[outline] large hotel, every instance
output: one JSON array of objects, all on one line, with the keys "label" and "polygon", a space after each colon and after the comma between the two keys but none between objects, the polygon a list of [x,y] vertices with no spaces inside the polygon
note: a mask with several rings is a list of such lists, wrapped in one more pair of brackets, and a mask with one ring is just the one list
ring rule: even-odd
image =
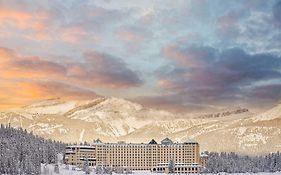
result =
[{"label": "large hotel", "polygon": [[168,173],[172,162],[174,169],[175,173],[196,173],[201,171],[206,164],[207,156],[205,155],[200,155],[199,146],[197,142],[192,140],[182,143],[173,143],[169,138],[165,138],[159,145],[153,138],[148,144],[140,144],[120,142],[116,143],[102,143],[98,138],[93,144],[88,146],[84,145],[72,145],[66,147],[65,158],[65,163],[67,164],[81,166],[87,161],[90,166],[109,166],[115,169],[122,168],[130,170],[149,170],[153,172],[164,172]]}]

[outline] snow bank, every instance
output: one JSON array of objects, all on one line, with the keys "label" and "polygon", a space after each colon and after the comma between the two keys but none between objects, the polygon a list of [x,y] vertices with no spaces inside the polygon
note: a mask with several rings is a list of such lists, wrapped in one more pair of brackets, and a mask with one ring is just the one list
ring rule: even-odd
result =
[{"label": "snow bank", "polygon": [[[63,164],[62,163],[59,167],[59,174],[62,175],[85,175],[85,174],[81,169],[74,166],[69,165],[67,169],[67,166]],[[231,174],[225,173],[219,173],[215,175],[281,175],[281,172],[269,173],[265,173],[265,172],[263,173],[235,173]],[[42,173],[42,175],[56,175],[55,171],[54,173],[55,165],[51,164],[47,165],[45,169],[45,174],[44,171],[44,164],[42,164],[42,169],[41,167]],[[168,174],[160,173],[152,173],[149,171],[137,171],[133,172],[133,175],[166,175]],[[95,174],[92,169],[90,175],[95,175]],[[208,173],[209,174],[202,174],[205,175],[214,175],[216,174],[212,174]],[[118,175],[115,173],[113,173],[113,175]],[[117,174],[120,175],[124,175],[122,174]],[[190,175],[192,174],[187,174]]]}]

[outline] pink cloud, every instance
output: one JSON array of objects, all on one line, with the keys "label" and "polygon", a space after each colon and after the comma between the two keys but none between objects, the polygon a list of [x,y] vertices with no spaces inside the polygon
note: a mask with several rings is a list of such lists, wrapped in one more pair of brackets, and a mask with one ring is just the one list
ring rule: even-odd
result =
[{"label": "pink cloud", "polygon": [[199,51],[194,50],[194,51],[185,52],[181,50],[181,49],[174,45],[169,45],[163,49],[163,52],[166,57],[171,59],[177,62],[178,64],[190,67],[203,67],[207,64],[203,61],[204,59],[204,58],[208,56],[206,53],[198,50]]},{"label": "pink cloud", "polygon": [[[136,73],[128,68],[125,63],[117,59],[110,55],[98,52],[89,52],[84,55],[85,61],[80,63],[76,62],[62,63],[57,63],[40,57],[32,56],[25,56],[17,53],[10,49],[0,47],[0,78],[1,82],[0,89],[0,98],[5,99],[11,96],[17,96],[25,102],[34,99],[59,97],[80,99],[81,98],[91,98],[97,95],[93,92],[85,89],[100,88],[102,87],[107,89],[118,88],[127,88],[139,86],[143,83],[142,82]],[[11,99],[9,103],[14,103],[19,99]],[[68,84],[76,84],[76,87],[71,86]]]},{"label": "pink cloud", "polygon": [[117,32],[117,35],[120,39],[131,42],[142,42],[144,39],[145,38],[141,35],[133,31],[125,30],[123,31],[121,31]]}]

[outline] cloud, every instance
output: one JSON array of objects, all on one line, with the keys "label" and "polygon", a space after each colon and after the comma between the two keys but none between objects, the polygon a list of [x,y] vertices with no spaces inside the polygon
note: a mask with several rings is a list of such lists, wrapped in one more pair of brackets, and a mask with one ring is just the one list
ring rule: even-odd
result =
[{"label": "cloud", "polygon": [[[171,66],[161,68],[156,74],[159,79],[159,87],[163,89],[165,93],[172,93],[185,99],[183,102],[195,104],[217,104],[222,105],[231,103],[235,104],[237,103],[250,102],[256,98],[262,100],[264,95],[273,102],[276,102],[279,97],[274,98],[269,94],[263,93],[257,84],[261,84],[264,82],[269,82],[281,78],[281,58],[275,55],[265,53],[261,54],[250,54],[239,48],[220,50],[204,46],[188,46],[185,48],[181,45],[173,45],[172,49],[166,50],[163,51],[164,56],[172,61],[173,65]],[[255,91],[255,97],[249,95],[251,90]]]},{"label": "cloud", "polygon": [[144,40],[143,36],[142,36],[139,34],[133,31],[128,30],[125,30],[117,32],[117,36],[121,39],[129,42],[142,42]]},{"label": "cloud", "polygon": [[18,82],[16,81],[5,81],[1,80],[2,84],[0,86],[0,101],[1,103],[0,108],[8,108],[20,106],[25,105],[34,101],[39,100],[59,97],[66,100],[76,100],[93,99],[99,97],[94,91],[78,87],[68,84],[60,82],[52,81],[42,81],[26,80]]},{"label": "cloud", "polygon": [[22,56],[14,52],[13,50],[1,47],[0,48],[0,54],[1,60],[0,69],[0,76],[3,78],[36,78],[49,77],[47,78],[62,77],[66,72],[66,68],[63,66],[57,63],[46,60],[39,57],[29,56]]},{"label": "cloud", "polygon": [[48,33],[49,28],[53,17],[52,13],[54,13],[52,11],[35,4],[31,5],[27,5],[27,1],[23,1],[20,3],[17,2],[16,4],[12,1],[5,1],[7,2],[2,1],[0,5],[0,26],[5,32],[5,30],[12,31],[16,33],[20,30],[22,36],[31,38],[35,39],[45,39],[49,38]]},{"label": "cloud", "polygon": [[278,71],[278,62],[275,58],[279,58],[281,53],[280,10],[280,0],[266,1],[261,0],[251,1],[218,1],[201,0],[187,1],[183,0],[175,1],[144,1],[140,3],[133,3],[129,1],[119,2],[67,1],[46,1],[14,0],[0,1],[0,37],[1,45],[6,48],[0,48],[0,78],[5,79],[12,83],[27,81],[42,81],[57,82],[76,85],[80,88],[96,89],[105,94],[125,97],[132,97],[133,95],[123,94],[126,88],[138,89],[139,94],[153,94],[156,102],[161,102],[161,97],[165,95],[166,106],[170,105],[174,107],[178,105],[200,107],[214,102],[223,103],[243,101],[252,99],[248,94],[266,81],[270,81],[280,75]]},{"label": "cloud", "polygon": [[67,44],[76,44],[82,41],[88,41],[94,38],[98,38],[108,32],[106,31],[118,25],[128,16],[129,10],[118,10],[105,8],[98,6],[94,3],[87,1],[79,1],[68,3],[63,3],[59,1],[53,1],[47,2],[43,1],[34,3],[30,3],[30,1],[26,0],[19,2],[11,0],[12,1],[0,1],[0,30],[18,34],[14,37],[24,40],[32,40],[35,42],[55,42],[55,43],[63,41]]},{"label": "cloud", "polygon": [[239,18],[240,18],[237,12],[232,11],[227,14],[222,16],[217,19],[217,28],[218,36],[222,38],[223,37],[230,38],[234,38],[240,35],[241,34],[241,30],[239,26],[238,25]]},{"label": "cloud", "polygon": [[88,52],[83,55],[86,59],[87,65],[89,65],[88,74],[85,78],[85,80],[89,81],[94,80],[91,83],[103,85],[113,88],[125,88],[139,86],[142,84],[142,80],[138,77],[138,75],[127,67],[126,64],[119,59],[107,54],[98,52]]},{"label": "cloud", "polygon": [[[86,98],[88,99],[97,96],[92,89],[99,88],[112,89],[117,88],[121,89],[134,87],[142,85],[142,81],[139,77],[133,70],[129,69],[125,63],[119,59],[107,54],[94,51],[86,52],[83,56],[83,60],[80,62],[67,61],[63,62],[56,62],[36,56],[27,56],[17,53],[13,50],[1,47],[0,48],[0,78],[2,94],[0,94],[0,98],[4,99],[13,96],[24,99],[24,101],[29,101],[33,99],[37,99],[49,97],[75,98],[77,99]],[[69,84],[76,84],[75,88]]]},{"label": "cloud", "polygon": [[0,8],[0,19],[2,24],[11,24],[16,25],[21,28],[27,28],[28,26],[28,22],[31,20],[32,16],[33,15],[27,12],[13,9],[9,9],[1,7]]},{"label": "cloud", "polygon": [[274,84],[264,85],[260,85],[252,88],[246,89],[248,90],[247,94],[248,98],[252,98],[256,99],[260,101],[260,100],[268,102],[269,101],[279,101],[281,97],[281,82],[280,84],[272,83]]},{"label": "cloud", "polygon": [[281,1],[277,2],[273,7],[273,17],[277,26],[281,27]]},{"label": "cloud", "polygon": [[192,47],[186,48],[181,48],[177,46],[174,45],[170,45],[166,47],[163,50],[164,55],[169,58],[174,60],[177,64],[186,66],[191,67],[201,67],[205,66],[206,62],[203,60],[210,57],[214,57],[214,53],[213,49],[209,47],[201,48]]},{"label": "cloud", "polygon": [[65,99],[74,99],[78,100],[83,99],[93,99],[99,96],[93,91],[85,89],[71,85],[65,83],[53,81],[24,81],[26,82],[21,82],[17,84],[18,88],[18,89],[22,90],[19,92],[21,96],[24,96],[31,97],[32,100],[37,99],[42,99],[42,97],[47,98],[51,98],[62,97]]},{"label": "cloud", "polygon": [[0,54],[2,63],[0,66],[0,76],[3,78],[8,78],[15,79],[24,78],[28,79],[35,78],[44,78],[64,81],[68,80],[93,87],[116,88],[126,88],[131,87],[138,86],[142,84],[142,82],[136,73],[129,69],[124,62],[119,59],[107,54],[93,51],[84,54],[84,63],[74,62],[58,63],[44,59],[39,57],[29,56],[22,56],[16,53],[12,50],[4,48],[0,48]]}]

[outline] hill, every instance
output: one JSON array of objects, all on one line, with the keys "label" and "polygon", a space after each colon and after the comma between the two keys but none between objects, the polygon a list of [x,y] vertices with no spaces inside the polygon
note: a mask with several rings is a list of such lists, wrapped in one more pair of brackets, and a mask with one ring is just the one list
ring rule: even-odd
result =
[{"label": "hill", "polygon": [[225,109],[212,114],[200,114],[196,115],[188,114],[176,114],[165,111],[146,108],[139,104],[124,99],[99,97],[95,99],[87,101],[65,101],[58,99],[47,100],[36,103],[17,109],[0,113],[0,123],[9,123],[13,126],[18,127],[22,127],[41,136],[66,142],[81,142],[86,141],[90,142],[97,138],[101,139],[105,142],[114,142],[122,140],[128,142],[147,142],[153,138],[159,141],[165,137],[169,137],[175,141],[179,142],[183,142],[189,139],[196,139],[200,144],[202,150],[235,152],[249,154],[274,152],[280,150],[281,146],[281,128],[280,105],[262,114],[255,114],[245,108],[235,108]]}]

